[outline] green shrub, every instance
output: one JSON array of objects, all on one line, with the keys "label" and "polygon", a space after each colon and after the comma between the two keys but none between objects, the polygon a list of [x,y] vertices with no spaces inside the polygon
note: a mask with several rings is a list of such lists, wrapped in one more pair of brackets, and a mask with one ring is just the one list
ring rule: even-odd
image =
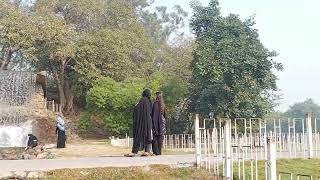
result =
[{"label": "green shrub", "polygon": [[129,132],[131,128],[132,124],[132,111],[134,106],[137,102],[141,96],[141,93],[144,87],[143,81],[136,79],[127,80],[122,82],[117,82],[110,78],[103,78],[96,83],[93,88],[91,88],[87,94],[86,100],[87,102],[87,109],[89,113],[94,114],[99,117],[105,126],[106,129],[113,135],[122,135]]},{"label": "green shrub", "polygon": [[89,131],[93,126],[93,124],[91,120],[91,116],[90,113],[86,113],[82,114],[78,122],[77,123],[77,128],[81,133]]}]

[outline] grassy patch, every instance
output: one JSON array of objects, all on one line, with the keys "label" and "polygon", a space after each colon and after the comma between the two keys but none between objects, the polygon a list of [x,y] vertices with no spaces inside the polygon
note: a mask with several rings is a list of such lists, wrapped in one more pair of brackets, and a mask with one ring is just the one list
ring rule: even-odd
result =
[{"label": "grassy patch", "polygon": [[183,180],[197,179],[206,180],[213,179],[213,175],[211,175],[205,170],[198,170],[194,168],[170,168],[169,166],[157,165],[151,165],[153,166],[141,167],[119,168],[105,168],[83,169],[69,169],[57,170],[48,172],[48,176],[47,179],[58,180],[58,179],[79,180],[119,180],[117,179],[126,180],[178,180],[176,179]]},{"label": "grassy patch", "polygon": [[[277,160],[277,169],[278,173],[280,172],[282,179],[289,179],[290,175],[286,175],[283,173],[293,173],[293,178],[297,177],[298,174],[307,175],[315,177],[320,177],[320,159],[293,159],[289,160]],[[258,179],[265,179],[265,162],[259,160],[258,165]],[[245,162],[245,179],[251,179],[252,174],[251,171],[251,162]],[[235,164],[234,162],[234,167],[233,172],[234,178],[239,179],[239,167],[237,161]],[[242,170],[242,163],[240,169],[241,175],[240,173],[241,178],[243,177]],[[253,162],[253,172],[254,173],[255,173],[255,162]],[[257,177],[253,173],[253,178]]]}]

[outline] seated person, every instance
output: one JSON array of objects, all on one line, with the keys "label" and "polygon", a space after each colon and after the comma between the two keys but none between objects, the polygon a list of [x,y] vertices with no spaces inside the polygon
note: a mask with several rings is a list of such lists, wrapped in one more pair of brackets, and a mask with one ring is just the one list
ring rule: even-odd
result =
[{"label": "seated person", "polygon": [[37,137],[32,134],[28,134],[28,138],[26,150],[29,148],[31,148],[31,149],[36,147],[37,145],[38,147],[38,141]]}]

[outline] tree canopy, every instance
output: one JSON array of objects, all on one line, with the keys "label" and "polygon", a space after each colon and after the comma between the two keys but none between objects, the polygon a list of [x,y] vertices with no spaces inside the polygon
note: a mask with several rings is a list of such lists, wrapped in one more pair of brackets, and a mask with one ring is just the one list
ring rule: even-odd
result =
[{"label": "tree canopy", "polygon": [[284,113],[287,117],[296,118],[303,118],[305,117],[307,113],[313,113],[318,119],[320,116],[320,106],[311,99],[306,99],[305,101],[296,103],[289,107],[289,109]]},{"label": "tree canopy", "polygon": [[274,69],[278,70],[282,70],[282,65],[273,61],[272,58],[277,55],[275,51],[270,51],[260,42],[258,32],[254,27],[254,22],[253,18],[242,21],[238,15],[230,14],[225,17],[221,15],[218,1],[211,0],[208,6],[206,7],[194,3],[193,8],[195,12],[192,18],[191,23],[192,30],[196,37],[196,47],[193,53],[192,70],[192,78],[190,92],[191,109],[197,112],[207,114],[212,111],[218,116],[229,117],[262,117],[272,110],[273,105],[273,101],[275,97],[273,92],[277,91],[276,81],[277,77],[273,72]]},{"label": "tree canopy", "polygon": [[190,131],[192,126],[190,119],[190,113],[199,113],[206,114],[212,111],[218,116],[241,117],[261,117],[267,114],[272,109],[277,88],[276,83],[276,77],[272,70],[282,70],[282,65],[272,60],[277,54],[265,48],[259,39],[258,31],[254,27],[254,18],[242,21],[237,15],[222,16],[218,2],[214,0],[206,7],[193,3],[194,14],[191,20],[190,26],[196,38],[186,38],[180,30],[185,26],[187,14],[178,4],[171,10],[164,6],[151,8],[152,0],[36,0],[26,4],[22,1],[0,0],[0,70],[13,69],[17,67],[35,71],[47,70],[49,77],[49,88],[56,96],[49,97],[62,105],[64,114],[71,114],[75,111],[74,107],[78,107],[83,113],[79,121],[79,127],[84,129],[95,126],[110,134],[122,135],[130,130],[132,107],[139,98],[143,88],[149,88],[154,91],[163,91],[164,97],[169,114],[168,125],[168,133],[178,133]]}]

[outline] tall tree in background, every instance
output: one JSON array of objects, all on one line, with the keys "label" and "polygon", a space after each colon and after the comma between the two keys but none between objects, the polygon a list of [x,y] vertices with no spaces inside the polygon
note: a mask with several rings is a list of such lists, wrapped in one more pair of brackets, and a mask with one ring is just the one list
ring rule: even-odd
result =
[{"label": "tall tree in background", "polygon": [[191,109],[195,112],[200,112],[206,115],[210,112],[214,112],[217,116],[228,117],[262,117],[272,110],[274,97],[274,93],[277,89],[276,82],[276,77],[272,70],[274,69],[278,70],[282,70],[282,65],[277,63],[271,59],[277,55],[275,51],[270,51],[262,45],[259,39],[258,31],[252,27],[255,25],[253,19],[241,20],[238,15],[231,14],[225,17],[221,15],[218,0],[211,0],[208,7],[204,7],[195,3],[192,6],[195,12],[191,21],[191,27],[196,37],[196,48],[194,54],[192,65],[192,84],[190,90]]},{"label": "tall tree in background", "polygon": [[307,113],[313,113],[318,119],[320,116],[320,106],[313,101],[315,100],[309,99],[304,100],[306,101],[296,103],[289,107],[289,109],[284,113],[287,117],[296,118],[304,118]]},{"label": "tall tree in background", "polygon": [[149,34],[157,45],[158,44],[168,43],[169,38],[172,34],[177,32],[180,28],[184,27],[185,23],[184,21],[188,14],[187,12],[182,9],[180,5],[176,5],[173,7],[173,11],[169,12],[167,7],[163,6],[155,7],[155,11],[154,12],[150,12],[150,10],[141,10],[140,13],[140,19]]},{"label": "tall tree in background", "polygon": [[185,20],[188,14],[178,5],[174,5],[171,12],[166,6],[155,7],[153,11],[148,8],[139,10],[140,19],[149,35],[152,39],[156,48],[153,66],[156,67],[156,71],[151,79],[161,79],[161,86],[159,90],[163,91],[164,97],[166,101],[168,110],[168,133],[177,132],[183,132],[185,127],[181,125],[180,121],[184,123],[186,120],[185,116],[182,116],[182,109],[187,92],[188,83],[191,76],[190,64],[192,59],[193,40],[185,37],[181,30],[185,25]]},{"label": "tall tree in background", "polygon": [[20,60],[27,58],[33,59],[33,44],[35,40],[37,30],[35,24],[34,18],[29,15],[26,9],[21,8],[18,4],[7,0],[0,0],[0,70],[7,70],[10,64],[13,66],[22,62]]}]

